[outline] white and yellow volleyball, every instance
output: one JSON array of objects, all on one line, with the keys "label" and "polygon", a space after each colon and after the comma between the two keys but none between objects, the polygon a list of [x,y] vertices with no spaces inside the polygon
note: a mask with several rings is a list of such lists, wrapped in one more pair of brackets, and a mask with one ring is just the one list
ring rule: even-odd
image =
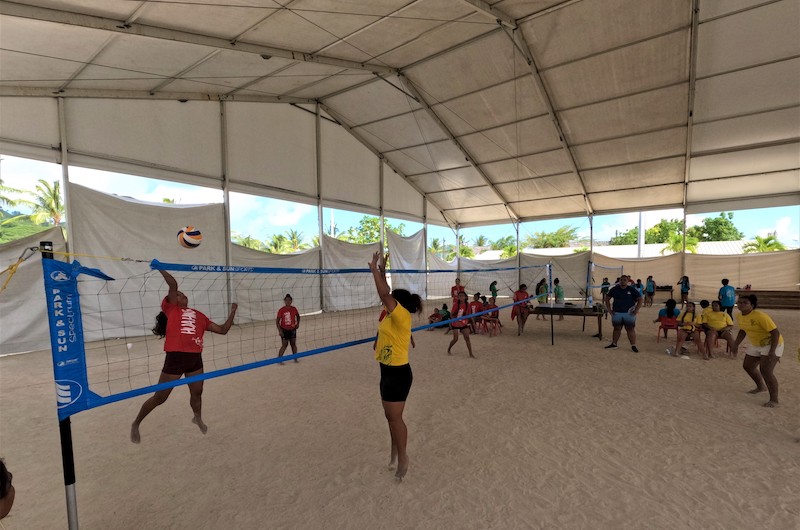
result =
[{"label": "white and yellow volleyball", "polygon": [[199,229],[193,226],[185,226],[178,231],[177,235],[177,239],[180,245],[186,248],[192,249],[198,247],[202,241],[202,235]]}]

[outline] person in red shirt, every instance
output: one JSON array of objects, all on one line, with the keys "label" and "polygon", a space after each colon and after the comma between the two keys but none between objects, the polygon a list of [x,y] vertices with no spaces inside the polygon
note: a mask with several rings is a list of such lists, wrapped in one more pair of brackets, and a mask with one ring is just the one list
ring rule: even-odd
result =
[{"label": "person in red shirt", "polygon": [[455,306],[458,301],[459,293],[465,292],[464,286],[462,286],[459,278],[455,278],[455,285],[451,287],[451,291],[452,305]]},{"label": "person in red shirt", "polygon": [[481,318],[485,323],[490,337],[495,336],[500,332],[499,310],[497,310],[496,299],[493,297],[489,299],[488,304],[481,309],[484,311],[494,309],[492,312],[484,314]]},{"label": "person in red shirt", "polygon": [[[448,347],[447,354],[452,355],[451,350],[454,344],[458,341],[459,333],[463,336],[467,346],[470,358],[475,358],[472,352],[470,337],[470,329],[469,327],[470,319],[464,318],[450,323],[450,329],[453,330],[453,337]],[[464,291],[461,291],[456,302],[453,306],[451,316],[453,319],[468,316],[470,312],[467,295]]]},{"label": "person in red shirt", "polygon": [[[482,311],[483,311],[483,303],[480,299],[481,296],[479,292],[474,294],[473,301],[469,303],[469,313],[473,315]],[[482,317],[473,317],[470,322],[470,327],[472,332],[476,334],[476,329],[477,320]]]},{"label": "person in red shirt", "polygon": [[[154,334],[162,338],[166,337],[164,349],[166,353],[165,362],[158,382],[163,383],[178,380],[184,375],[188,377],[203,374],[202,350],[204,332],[209,331],[223,335],[227,334],[232,325],[238,304],[232,303],[228,319],[221,326],[211,321],[206,315],[188,306],[188,299],[185,294],[178,290],[177,282],[171,274],[163,270],[159,270],[168,285],[168,293],[161,303],[162,312],[156,317],[156,325],[152,330]],[[131,442],[140,443],[139,427],[144,418],[158,406],[164,403],[172,392],[172,388],[158,391],[143,404],[131,427]],[[193,421],[204,435],[208,430],[201,417],[203,381],[188,384],[190,395],[190,405],[194,413]]]},{"label": "person in red shirt", "polygon": [[529,303],[524,301],[530,299],[530,296],[527,291],[527,284],[521,284],[518,290],[514,292],[513,299],[516,304],[513,306],[511,316],[512,320],[516,318],[518,326],[518,335],[522,334],[528,316],[531,309]]},{"label": "person in red shirt", "polygon": [[[300,321],[300,316],[298,310],[292,305],[293,299],[288,292],[284,298],[284,306],[279,309],[276,318],[276,323],[282,343],[277,357],[282,357],[288,345],[291,345],[292,353],[297,354],[296,337],[296,330],[299,329]],[[299,362],[296,358],[294,362]]]}]

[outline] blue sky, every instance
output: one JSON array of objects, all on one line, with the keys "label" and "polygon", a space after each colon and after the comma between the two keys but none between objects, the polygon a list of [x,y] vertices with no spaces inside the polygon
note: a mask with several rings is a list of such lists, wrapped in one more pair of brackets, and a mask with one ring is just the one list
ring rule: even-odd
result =
[{"label": "blue sky", "polygon": [[[315,206],[236,193],[231,193],[231,228],[236,233],[264,240],[291,229],[300,230],[308,243],[318,230],[317,210]],[[96,190],[158,203],[164,198],[174,199],[181,204],[201,204],[222,201],[222,192],[218,190],[71,166],[70,179],[73,183],[89,186]],[[735,211],[733,221],[748,239],[776,231],[780,241],[791,247],[800,247],[800,206]],[[61,165],[2,155],[0,174],[5,186],[32,190],[40,177],[49,181],[61,180]],[[606,241],[615,235],[639,225],[639,213],[627,213],[594,217],[594,235],[596,241]],[[576,227],[580,237],[588,237],[590,229],[588,218],[576,218],[523,223],[520,228],[520,239],[540,231],[553,231],[564,225]],[[355,226],[364,214],[324,208],[323,213],[323,225],[327,233],[332,218],[339,232]],[[491,241],[514,233],[512,225],[494,225],[484,227],[463,229],[462,233],[471,242],[479,235],[484,235]],[[663,218],[670,219],[683,217],[680,209],[643,212],[643,221],[646,227],[654,226]],[[429,239],[436,238],[451,243],[456,240],[452,229],[429,225]],[[421,224],[404,220],[387,219],[393,225],[405,223],[405,234],[409,235],[422,228]],[[706,214],[686,216],[689,226],[699,224],[704,217],[714,217],[720,213],[715,211]]]}]

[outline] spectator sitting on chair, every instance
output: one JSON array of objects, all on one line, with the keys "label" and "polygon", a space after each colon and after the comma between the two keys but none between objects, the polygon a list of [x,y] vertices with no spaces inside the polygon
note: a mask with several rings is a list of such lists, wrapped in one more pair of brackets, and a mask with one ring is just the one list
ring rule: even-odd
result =
[{"label": "spectator sitting on chair", "polygon": [[733,349],[734,339],[732,334],[733,322],[730,316],[722,309],[719,301],[713,301],[711,304],[711,311],[703,314],[702,318],[706,329],[706,334],[705,347],[710,357],[713,357],[712,350],[718,337],[723,338],[726,342],[733,356]]},{"label": "spectator sitting on chair", "polygon": [[[652,322],[657,323],[663,323],[664,319],[675,319],[679,316],[680,312],[676,307],[677,303],[674,299],[670,299],[666,301],[664,308],[660,309],[657,318]],[[665,327],[664,331],[664,338],[667,338],[667,330]]]}]

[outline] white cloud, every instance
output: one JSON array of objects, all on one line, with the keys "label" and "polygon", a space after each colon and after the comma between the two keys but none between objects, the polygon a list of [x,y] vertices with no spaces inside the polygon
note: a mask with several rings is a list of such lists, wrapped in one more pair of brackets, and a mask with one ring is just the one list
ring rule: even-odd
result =
[{"label": "white cloud", "polygon": [[758,236],[765,237],[769,234],[773,233],[777,233],[776,237],[780,241],[786,244],[787,243],[792,246],[797,245],[797,229],[791,229],[792,219],[788,215],[777,219],[772,227],[761,228],[756,232]]},{"label": "white cloud", "polygon": [[312,212],[316,211],[315,207],[308,205],[274,201],[277,203],[272,205],[267,213],[266,220],[268,224],[277,227],[289,227],[298,225],[301,219]]}]

